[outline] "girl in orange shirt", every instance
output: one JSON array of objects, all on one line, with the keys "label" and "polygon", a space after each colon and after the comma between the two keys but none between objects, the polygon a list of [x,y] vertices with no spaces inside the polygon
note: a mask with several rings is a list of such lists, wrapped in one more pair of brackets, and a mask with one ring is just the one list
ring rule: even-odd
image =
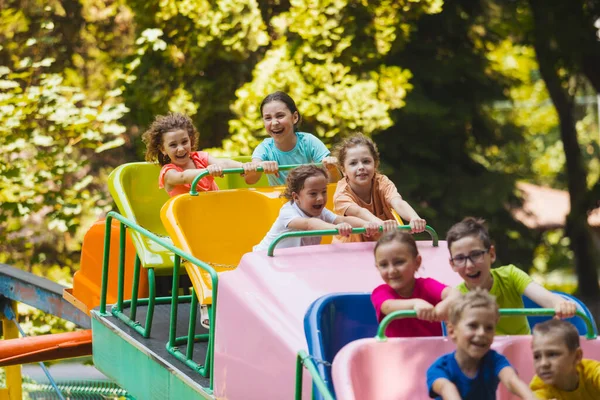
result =
[{"label": "girl in orange shirt", "polygon": [[[345,177],[338,182],[334,198],[334,210],[338,215],[354,216],[367,221],[378,223],[387,231],[396,230],[397,223],[393,216],[392,209],[396,211],[402,219],[409,221],[413,232],[421,232],[425,229],[426,223],[398,192],[393,182],[384,175],[378,172],[379,160],[379,153],[374,142],[360,133],[344,140],[337,149],[337,157]],[[336,237],[336,242],[373,241],[378,239],[379,235],[352,235],[348,237]]]}]

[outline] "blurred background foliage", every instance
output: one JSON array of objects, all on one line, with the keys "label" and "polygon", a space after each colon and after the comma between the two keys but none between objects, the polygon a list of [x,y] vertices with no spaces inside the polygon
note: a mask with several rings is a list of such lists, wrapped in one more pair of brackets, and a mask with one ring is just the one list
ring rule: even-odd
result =
[{"label": "blurred background foliage", "polygon": [[[275,90],[285,90],[296,100],[304,120],[302,130],[314,133],[330,146],[357,130],[373,137],[382,153],[382,170],[393,179],[402,194],[442,236],[451,225],[469,214],[486,218],[498,248],[499,263],[514,263],[526,270],[533,269],[543,282],[557,269],[573,274],[577,259],[563,230],[533,231],[512,217],[511,210],[523,202],[515,182],[522,181],[568,190],[569,182],[558,114],[540,72],[534,20],[535,1],[465,0],[102,0],[0,0],[0,147],[3,159],[0,168],[0,260],[67,284],[78,265],[82,236],[91,223],[113,207],[106,186],[106,176],[116,165],[144,158],[140,136],[156,115],[178,110],[191,116],[201,134],[200,146],[220,155],[249,154],[265,135],[258,110],[262,97]],[[600,187],[599,132],[594,81],[573,63],[561,66],[560,75],[569,84],[568,93],[576,100],[573,107],[583,168],[590,193]],[[599,18],[597,1],[574,1],[561,6],[584,18]],[[561,277],[558,286],[569,291],[575,290],[574,280]],[[547,14],[566,12],[548,3]],[[571,48],[566,40],[556,42],[561,49]]]}]

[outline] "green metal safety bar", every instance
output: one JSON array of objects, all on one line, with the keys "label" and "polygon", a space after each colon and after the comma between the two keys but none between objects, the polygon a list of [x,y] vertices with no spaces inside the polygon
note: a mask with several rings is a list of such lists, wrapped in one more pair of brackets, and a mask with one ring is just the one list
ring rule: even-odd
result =
[{"label": "green metal safety bar", "polygon": [[[328,230],[298,231],[292,231],[283,233],[276,237],[270,245],[267,252],[268,256],[272,257],[275,249],[278,243],[287,238],[294,237],[324,236],[338,235],[339,231],[336,229],[330,229]],[[433,246],[438,247],[438,236],[435,230],[431,226],[427,225],[425,230],[431,237]],[[352,228],[352,234],[361,234],[366,233],[366,228]],[[411,230],[410,225],[398,225],[397,229],[402,230]],[[383,226],[378,229],[381,233],[383,230]]]},{"label": "green metal safety bar", "polygon": [[[192,196],[198,196],[197,186],[198,182],[206,176],[210,175],[207,169],[195,177],[191,184],[191,188],[189,194]],[[240,174],[245,172],[243,168],[233,168],[229,169],[224,169],[222,174]],[[277,170],[281,171],[290,170],[298,167],[302,165],[308,165],[306,164],[294,164],[292,165],[280,165]],[[263,167],[258,167],[256,172],[264,172]],[[322,166],[321,162],[309,165]]]},{"label": "green metal safety bar", "polygon": [[[387,337],[385,331],[388,325],[395,319],[408,318],[417,318],[416,311],[412,310],[399,310],[389,314],[383,319],[379,325],[377,333],[375,337],[378,341],[386,341]],[[499,310],[501,317],[512,316],[555,316],[555,309],[539,308],[528,309],[526,308],[509,308]],[[586,325],[586,339],[591,340],[596,339],[597,335],[594,331],[592,322],[590,320],[584,313],[578,310],[575,314],[584,321]]]},{"label": "green metal safety bar", "polygon": [[335,400],[334,396],[330,392],[324,381],[320,375],[314,362],[311,357],[304,350],[300,350],[297,355],[296,366],[295,395],[295,400],[302,400],[303,366],[305,366],[309,372],[313,381],[319,392],[325,400]]},{"label": "green metal safety bar", "polygon": [[[210,392],[213,387],[213,378],[210,372],[213,361],[213,351],[215,330],[218,277],[216,272],[210,265],[183,251],[156,235],[116,212],[109,212],[106,217],[101,294],[100,301],[100,314],[107,317],[106,304],[110,250],[111,224],[113,218],[120,222],[119,264],[117,302],[111,309],[111,314],[126,324],[146,338],[150,336],[151,327],[155,304],[171,304],[169,339],[166,345],[167,351],[176,358],[205,377],[210,377]],[[155,298],[155,290],[154,273],[153,269],[148,269],[149,279],[149,299],[138,299],[140,262],[137,256],[134,268],[134,278],[132,290],[132,300],[124,301],[125,240],[126,228],[132,229],[147,237],[161,246],[175,253],[173,272],[172,296]],[[197,267],[206,271],[211,276],[213,303],[209,310],[210,315],[211,327],[208,334],[195,335],[195,326],[197,299],[194,292],[189,296],[178,296],[181,259],[186,260]],[[188,331],[188,336],[177,338],[176,333],[178,304],[191,302],[190,315],[190,325],[195,324]],[[189,343],[190,337],[192,341],[208,341],[205,363],[201,366],[192,360],[193,344]],[[146,326],[142,327],[135,319],[137,306],[148,305],[146,321]],[[181,345],[187,342],[186,354],[181,353],[176,346]],[[131,313],[129,317],[122,312],[125,306],[131,306]]]}]

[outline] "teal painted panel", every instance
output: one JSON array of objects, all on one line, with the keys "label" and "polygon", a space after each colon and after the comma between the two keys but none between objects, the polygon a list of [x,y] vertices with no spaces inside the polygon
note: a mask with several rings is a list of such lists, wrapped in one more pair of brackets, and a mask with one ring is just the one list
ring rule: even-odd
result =
[{"label": "teal painted panel", "polygon": [[188,378],[171,370],[159,360],[139,347],[139,343],[128,337],[119,330],[114,330],[112,326],[101,322],[96,311],[92,311],[93,351],[94,364],[98,369],[137,399],[159,400],[204,399],[214,399]]}]

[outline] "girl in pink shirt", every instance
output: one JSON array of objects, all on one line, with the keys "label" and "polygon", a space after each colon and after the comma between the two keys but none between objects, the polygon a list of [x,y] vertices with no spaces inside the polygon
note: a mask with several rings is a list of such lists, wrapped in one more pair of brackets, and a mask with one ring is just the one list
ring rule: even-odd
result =
[{"label": "girl in pink shirt", "polygon": [[415,240],[410,233],[395,230],[387,233],[378,240],[374,250],[376,265],[385,283],[377,287],[373,292],[371,297],[379,323],[387,314],[399,310],[413,310],[417,312],[417,319],[413,318],[398,319],[391,322],[386,329],[386,336],[392,337],[442,336],[442,330],[440,321],[446,319],[449,305],[453,298],[459,295],[458,291],[430,278],[416,278],[415,275],[422,262]]},{"label": "girl in pink shirt", "polygon": [[220,159],[210,156],[207,152],[196,151],[199,135],[191,120],[188,116],[177,113],[170,113],[165,116],[158,116],[147,131],[143,135],[143,139],[147,146],[146,160],[150,162],[158,162],[162,167],[159,177],[159,187],[164,188],[171,197],[180,194],[189,192],[194,178],[203,172],[208,171],[210,175],[205,177],[198,182],[197,189],[201,191],[214,191],[219,190],[213,176],[222,176],[223,168],[243,168],[245,172],[256,171],[258,164],[252,162],[243,164],[229,159]]}]

